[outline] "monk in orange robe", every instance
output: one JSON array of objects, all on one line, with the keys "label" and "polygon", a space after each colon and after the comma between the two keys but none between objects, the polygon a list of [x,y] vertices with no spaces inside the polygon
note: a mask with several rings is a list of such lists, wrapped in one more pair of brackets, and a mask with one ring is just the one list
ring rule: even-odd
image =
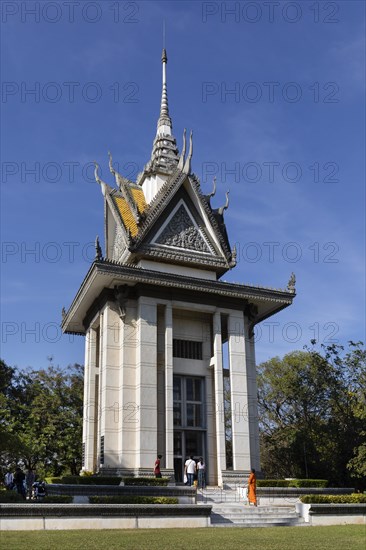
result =
[{"label": "monk in orange robe", "polygon": [[249,476],[248,483],[248,496],[249,504],[252,503],[256,506],[257,506],[256,490],[256,480],[255,469],[251,469],[251,472]]}]

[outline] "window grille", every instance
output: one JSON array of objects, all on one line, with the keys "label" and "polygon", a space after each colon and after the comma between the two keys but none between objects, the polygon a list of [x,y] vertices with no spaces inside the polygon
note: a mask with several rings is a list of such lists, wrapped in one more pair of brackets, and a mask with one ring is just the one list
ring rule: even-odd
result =
[{"label": "window grille", "polygon": [[173,356],[178,358],[191,359],[202,360],[202,342],[185,340],[173,339]]}]

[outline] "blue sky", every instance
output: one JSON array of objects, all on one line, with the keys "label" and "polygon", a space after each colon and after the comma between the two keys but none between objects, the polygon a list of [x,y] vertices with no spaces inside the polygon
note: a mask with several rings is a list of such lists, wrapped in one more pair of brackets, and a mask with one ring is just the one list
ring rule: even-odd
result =
[{"label": "blue sky", "polygon": [[90,164],[95,158],[101,165],[104,179],[112,183],[106,152],[111,151],[120,171],[131,178],[149,160],[160,105],[161,75],[162,19],[166,20],[169,107],[179,148],[184,127],[194,130],[193,171],[199,176],[204,192],[210,191],[214,173],[219,184],[214,206],[224,205],[226,189],[230,189],[230,206],[225,216],[230,242],[238,248],[238,266],[224,276],[224,280],[285,288],[292,270],[297,276],[297,296],[292,307],[261,324],[257,331],[257,362],[301,348],[315,337],[322,343],[364,339],[365,193],[364,41],[365,29],[364,3],[359,1],[335,2],[120,2],[114,1],[80,2],[2,2],[2,128],[1,231],[2,244],[1,283],[1,356],[11,366],[45,368],[51,355],[55,364],[84,363],[84,338],[60,334],[61,308],[69,306],[93,259],[95,235],[103,236],[103,201]]}]

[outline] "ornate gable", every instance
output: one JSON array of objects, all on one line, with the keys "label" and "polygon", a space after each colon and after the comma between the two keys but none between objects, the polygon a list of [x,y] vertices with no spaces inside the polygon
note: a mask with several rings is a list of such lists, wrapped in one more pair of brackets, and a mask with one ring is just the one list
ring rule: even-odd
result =
[{"label": "ornate gable", "polygon": [[210,254],[214,253],[213,247],[195,222],[194,218],[190,214],[185,204],[182,199],[176,207],[166,223],[151,243],[168,247],[189,250],[197,252]]}]

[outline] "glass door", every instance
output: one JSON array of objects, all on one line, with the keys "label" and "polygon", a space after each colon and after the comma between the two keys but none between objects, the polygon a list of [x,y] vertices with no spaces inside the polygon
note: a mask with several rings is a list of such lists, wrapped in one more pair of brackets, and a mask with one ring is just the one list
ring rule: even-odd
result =
[{"label": "glass door", "polygon": [[175,478],[177,482],[182,482],[184,474],[184,464],[189,456],[193,456],[196,462],[202,455],[206,461],[205,452],[205,445],[206,429],[204,409],[204,379],[197,377],[188,377],[175,375],[173,378],[173,395],[174,439],[174,462]]}]

